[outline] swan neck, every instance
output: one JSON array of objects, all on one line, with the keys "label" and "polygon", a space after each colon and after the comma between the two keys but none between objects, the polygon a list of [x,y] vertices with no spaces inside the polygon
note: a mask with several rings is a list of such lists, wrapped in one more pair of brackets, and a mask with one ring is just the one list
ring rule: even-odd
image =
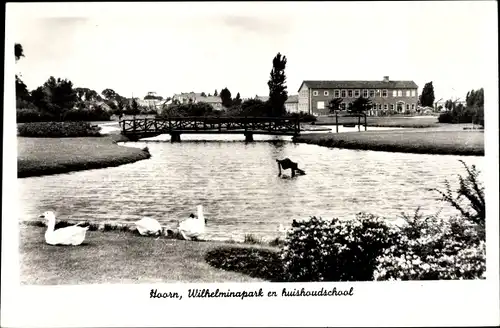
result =
[{"label": "swan neck", "polygon": [[51,231],[50,232],[54,231],[55,227],[55,220],[53,218],[49,218],[51,219],[48,219],[47,228],[48,226],[47,231]]}]

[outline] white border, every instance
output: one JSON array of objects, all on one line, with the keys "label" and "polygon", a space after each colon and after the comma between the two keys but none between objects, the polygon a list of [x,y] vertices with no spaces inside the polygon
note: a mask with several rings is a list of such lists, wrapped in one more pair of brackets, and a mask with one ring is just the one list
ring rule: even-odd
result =
[{"label": "white border", "polygon": [[[54,327],[95,326],[330,326],[457,325],[498,325],[499,320],[498,203],[498,104],[498,34],[495,2],[483,2],[485,6],[491,6],[491,16],[481,18],[491,23],[491,34],[488,38],[488,50],[484,54],[484,61],[490,68],[489,83],[484,86],[486,115],[485,147],[488,166],[485,173],[487,212],[487,281],[393,282],[297,284],[311,288],[320,286],[355,287],[355,296],[351,298],[312,298],[225,300],[194,300],[185,298],[181,301],[152,300],[148,298],[151,285],[97,285],[62,287],[19,287],[17,223],[15,208],[8,207],[17,203],[16,174],[16,147],[14,83],[5,83],[4,111],[4,127],[2,233],[2,265],[1,326],[47,326]],[[6,16],[5,81],[13,81],[15,66],[11,50],[14,43],[11,27],[14,12],[30,15],[73,16],[76,11],[79,16],[97,12],[103,15],[110,15],[111,10],[130,15],[139,12],[155,13],[155,8],[173,6],[185,9],[192,15],[217,13],[231,10],[266,15],[260,4],[240,3],[210,3],[206,6],[188,3],[136,3],[118,4],[100,3],[14,4],[7,4]],[[155,288],[184,291],[188,288],[206,286],[224,288],[252,288],[276,289],[296,287],[296,284],[267,284],[188,284],[154,285]],[[304,5],[300,3],[268,3],[267,6],[278,6],[284,13]],[[323,4],[309,3],[308,10],[316,10]]]}]

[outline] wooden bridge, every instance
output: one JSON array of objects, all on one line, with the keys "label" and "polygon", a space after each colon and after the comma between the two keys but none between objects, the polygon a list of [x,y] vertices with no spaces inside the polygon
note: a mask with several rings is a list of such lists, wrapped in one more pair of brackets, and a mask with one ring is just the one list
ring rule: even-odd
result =
[{"label": "wooden bridge", "polygon": [[296,136],[300,134],[300,124],[298,118],[247,117],[173,117],[171,118],[152,118],[126,119],[120,121],[121,133],[126,136],[131,140],[137,140],[143,138],[156,136],[162,134],[170,134],[172,143],[180,141],[180,135],[185,133],[196,134],[245,134],[245,141],[253,141],[253,134],[282,135]]}]

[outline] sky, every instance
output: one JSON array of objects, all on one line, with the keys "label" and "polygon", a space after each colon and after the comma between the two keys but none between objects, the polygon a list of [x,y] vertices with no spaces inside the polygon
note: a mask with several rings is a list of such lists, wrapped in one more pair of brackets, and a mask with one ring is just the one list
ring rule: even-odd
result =
[{"label": "sky", "polygon": [[183,92],[212,92],[227,87],[234,97],[239,91],[242,98],[268,94],[268,82],[274,56],[279,52],[287,57],[286,71],[288,94],[296,94],[303,80],[382,80],[384,75],[393,80],[413,80],[418,84],[420,94],[425,83],[433,81],[436,99],[464,98],[468,90],[484,87],[493,68],[484,55],[496,50],[496,2],[466,1],[422,2],[261,2],[245,3],[199,2],[76,4],[8,4],[10,41],[23,44],[25,56],[14,65],[16,71],[31,90],[42,84],[51,76],[70,79],[75,86],[91,88],[99,92],[109,87],[123,96],[143,97],[151,90],[164,97]]}]

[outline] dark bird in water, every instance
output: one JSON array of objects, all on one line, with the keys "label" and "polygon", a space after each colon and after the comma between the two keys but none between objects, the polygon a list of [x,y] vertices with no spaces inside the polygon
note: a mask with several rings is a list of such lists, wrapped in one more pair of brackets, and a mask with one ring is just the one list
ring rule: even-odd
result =
[{"label": "dark bird in water", "polygon": [[281,169],[285,170],[287,169],[291,169],[292,177],[296,176],[294,175],[296,174],[301,175],[305,175],[304,171],[298,168],[298,163],[293,162],[288,158],[286,158],[282,160],[275,159],[278,164],[279,171],[279,175],[277,176],[281,176]]}]

